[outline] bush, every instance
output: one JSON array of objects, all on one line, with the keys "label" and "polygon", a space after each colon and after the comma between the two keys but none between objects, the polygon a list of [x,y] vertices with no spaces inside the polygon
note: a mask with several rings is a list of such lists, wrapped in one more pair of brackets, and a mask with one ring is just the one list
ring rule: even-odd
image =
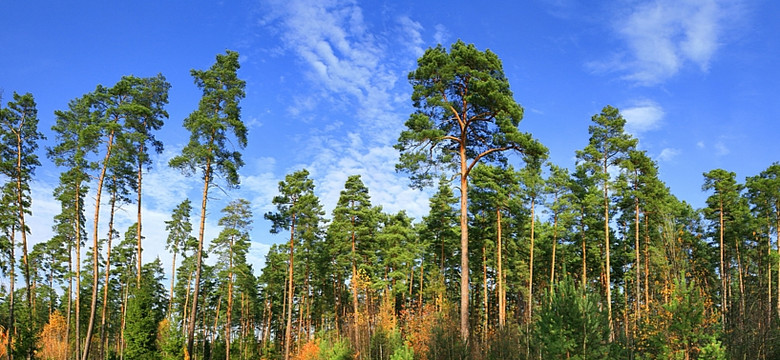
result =
[{"label": "bush", "polygon": [[320,344],[319,360],[351,360],[353,357],[353,353],[349,345],[348,341],[341,339],[335,342],[325,339],[324,338]]}]

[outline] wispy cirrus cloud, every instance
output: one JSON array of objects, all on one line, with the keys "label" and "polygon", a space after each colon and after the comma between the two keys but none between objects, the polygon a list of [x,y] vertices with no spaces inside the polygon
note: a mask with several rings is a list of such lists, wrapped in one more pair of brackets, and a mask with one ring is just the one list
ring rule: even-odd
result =
[{"label": "wispy cirrus cloud", "polygon": [[727,0],[657,0],[650,2],[634,2],[629,9],[612,24],[617,36],[624,42],[625,48],[613,54],[611,58],[589,63],[588,67],[595,72],[614,72],[620,74],[622,78],[639,85],[649,86],[659,84],[676,75],[687,65],[695,65],[700,71],[707,72],[717,51],[722,45],[729,18],[737,15],[738,2]]},{"label": "wispy cirrus cloud", "polygon": [[[299,119],[306,119],[309,130],[299,145],[304,155],[299,157],[298,164],[281,170],[292,171],[302,168],[308,169],[316,185],[316,190],[329,216],[349,175],[359,174],[369,190],[373,203],[391,212],[407,209],[410,215],[420,218],[427,209],[428,194],[408,188],[405,176],[394,173],[394,165],[398,158],[398,152],[392,147],[409,113],[409,94],[411,88],[400,82],[424,50],[424,27],[410,16],[395,17],[395,24],[380,31],[371,27],[364,17],[364,10],[358,3],[349,0],[317,1],[298,0],[294,1],[273,1],[267,4],[270,9],[270,14],[262,19],[263,24],[277,34],[286,51],[302,63],[312,85],[305,94],[296,94],[302,106],[296,106],[289,113]],[[331,105],[335,104],[349,110],[333,119],[319,113],[313,121],[308,114],[324,104]],[[445,29],[437,26],[435,38],[443,36]],[[349,127],[340,124],[358,124]]]},{"label": "wispy cirrus cloud", "polygon": [[664,148],[658,156],[658,160],[663,162],[667,162],[671,161],[679,155],[680,155],[680,150],[673,148]]}]

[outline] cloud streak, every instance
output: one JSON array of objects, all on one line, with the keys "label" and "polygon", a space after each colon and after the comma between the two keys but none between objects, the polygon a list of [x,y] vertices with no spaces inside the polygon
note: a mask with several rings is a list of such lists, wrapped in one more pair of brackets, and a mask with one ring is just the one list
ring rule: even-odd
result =
[{"label": "cloud streak", "polygon": [[624,79],[639,85],[650,86],[659,84],[675,76],[688,65],[696,66],[701,72],[707,72],[714,57],[722,42],[727,16],[733,16],[730,3],[725,0],[658,0],[650,2],[638,2],[613,24],[617,35],[625,44],[624,50],[612,55],[611,59],[603,60],[587,64],[595,72],[617,72]]},{"label": "cloud streak", "polygon": [[[304,167],[308,169],[317,186],[316,190],[329,216],[349,175],[359,174],[370,191],[373,203],[391,212],[407,209],[410,215],[420,218],[427,209],[427,194],[407,188],[408,180],[395,173],[394,166],[399,154],[392,147],[410,110],[409,96],[410,88],[400,86],[398,82],[424,51],[423,26],[409,16],[396,17],[395,24],[384,33],[375,31],[364,20],[363,9],[353,1],[300,1],[270,2],[270,14],[261,21],[277,33],[285,49],[304,64],[312,85],[309,94],[298,94],[298,102],[306,106],[297,106],[289,113],[296,118],[306,119],[308,110],[322,107],[321,103],[338,104],[349,110],[338,118],[319,119],[315,122],[307,120],[312,125],[300,145],[306,155],[300,158],[297,165],[281,171],[294,171]],[[359,126],[350,128],[322,124],[340,123],[344,117],[352,119]],[[387,49],[402,49],[393,52]]]}]

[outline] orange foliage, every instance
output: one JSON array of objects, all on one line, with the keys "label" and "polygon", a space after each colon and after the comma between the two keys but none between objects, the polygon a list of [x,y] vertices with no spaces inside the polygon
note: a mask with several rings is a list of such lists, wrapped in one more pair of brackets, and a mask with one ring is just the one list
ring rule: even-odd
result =
[{"label": "orange foliage", "polygon": [[431,304],[427,304],[422,307],[418,307],[413,311],[407,310],[403,310],[401,314],[402,322],[402,328],[407,344],[412,348],[416,358],[423,360],[427,360],[428,347],[431,337],[432,331],[441,320],[441,313],[436,311],[436,306]]},{"label": "orange foliage", "polygon": [[319,342],[312,340],[310,340],[299,349],[298,353],[294,354],[292,358],[294,360],[317,360],[319,357],[320,348],[319,350]]},{"label": "orange foliage", "polygon": [[42,330],[40,337],[39,350],[35,352],[38,358],[50,360],[67,360],[68,344],[66,337],[67,327],[66,319],[57,310],[49,316],[49,320]]},{"label": "orange foliage", "polygon": [[0,325],[0,358],[3,358],[7,356],[7,352],[9,336],[8,332],[4,327]]}]

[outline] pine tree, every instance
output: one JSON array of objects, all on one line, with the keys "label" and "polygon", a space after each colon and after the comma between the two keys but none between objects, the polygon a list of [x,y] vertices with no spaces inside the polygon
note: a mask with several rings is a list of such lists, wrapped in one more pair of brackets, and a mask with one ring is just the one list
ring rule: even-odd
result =
[{"label": "pine tree", "polygon": [[468,248],[468,181],[470,172],[479,161],[500,162],[504,160],[503,152],[512,150],[529,154],[543,152],[543,147],[526,133],[521,133],[517,127],[523,116],[523,109],[514,100],[499,57],[489,50],[480,51],[474,46],[458,41],[452,45],[449,53],[440,44],[435,48],[429,48],[418,61],[418,68],[409,74],[409,79],[414,89],[412,96],[413,105],[416,110],[407,121],[396,146],[402,155],[396,169],[410,173],[413,186],[420,187],[430,183],[433,168],[446,168],[460,178],[459,186],[461,193],[461,267],[460,324],[461,337],[465,342],[469,337],[469,303]]},{"label": "pine tree", "polygon": [[593,116],[592,121],[596,124],[589,126],[590,141],[585,149],[577,152],[577,156],[588,168],[591,173],[601,182],[603,194],[603,206],[604,222],[603,226],[605,258],[606,262],[604,269],[606,278],[605,283],[607,309],[610,332],[610,342],[614,340],[611,288],[612,284],[611,275],[612,270],[610,250],[611,246],[610,227],[610,198],[609,191],[611,179],[609,171],[610,167],[619,165],[636,145],[638,141],[624,131],[625,120],[617,109],[608,105],[602,109],[601,113]]},{"label": "pine tree", "polygon": [[304,169],[287,175],[284,181],[279,182],[279,195],[273,198],[272,203],[276,205],[278,211],[274,213],[269,212],[264,215],[265,219],[272,221],[271,233],[278,233],[289,229],[290,234],[287,291],[287,314],[284,344],[285,349],[284,354],[286,360],[290,358],[290,354],[292,334],[292,313],[294,290],[294,252],[296,240],[301,241],[307,238],[318,237],[318,228],[324,214],[318,198],[314,194],[314,182],[308,178],[309,172]]},{"label": "pine tree", "polygon": [[225,359],[230,360],[231,336],[233,328],[233,299],[235,278],[237,274],[246,272],[248,270],[246,258],[250,245],[249,232],[252,228],[252,213],[249,201],[244,199],[238,199],[230,202],[222,211],[223,215],[218,224],[224,228],[217,238],[213,240],[211,244],[210,253],[217,255],[218,259],[217,265],[219,278],[227,280],[227,293],[225,319]]},{"label": "pine tree", "polygon": [[[13,93],[13,101],[8,103],[6,108],[0,109],[0,171],[1,175],[11,180],[15,185],[10,189],[14,195],[8,202],[4,200],[4,206],[15,208],[18,222],[10,236],[14,238],[16,230],[20,233],[22,244],[22,262],[26,287],[26,297],[29,321],[34,321],[33,312],[33,296],[31,284],[31,275],[28,254],[28,246],[27,235],[30,231],[25,221],[25,215],[30,213],[30,209],[32,199],[30,195],[30,183],[35,169],[40,163],[35,152],[38,146],[38,141],[45,138],[37,129],[38,122],[36,104],[32,95],[28,93],[23,95]],[[35,333],[38,324],[32,322],[25,325],[31,333]],[[34,347],[26,350],[28,357],[33,353]]]},{"label": "pine tree", "polygon": [[237,71],[240,66],[238,60],[238,53],[228,50],[225,55],[217,55],[215,64],[207,71],[191,70],[196,84],[203,92],[198,109],[184,120],[184,127],[191,132],[190,142],[182,149],[182,154],[171,159],[169,165],[188,174],[200,172],[204,182],[198,240],[198,248],[195,261],[195,283],[189,320],[189,328],[187,332],[187,352],[184,357],[192,356],[196,316],[198,307],[202,268],[203,249],[208,193],[215,175],[222,175],[229,187],[235,187],[239,185],[238,169],[244,164],[240,152],[228,148],[229,134],[231,132],[239,148],[244,148],[247,143],[247,128],[240,118],[239,101],[245,97],[245,82],[237,77]]},{"label": "pine tree", "polygon": [[159,358],[156,344],[158,323],[164,319],[165,301],[165,290],[162,284],[163,270],[159,257],[156,260],[143,266],[141,273],[141,287],[131,287],[131,295],[128,299],[127,310],[127,317],[132,320],[127,323],[126,337],[127,345],[125,356],[129,359],[151,360]]}]

